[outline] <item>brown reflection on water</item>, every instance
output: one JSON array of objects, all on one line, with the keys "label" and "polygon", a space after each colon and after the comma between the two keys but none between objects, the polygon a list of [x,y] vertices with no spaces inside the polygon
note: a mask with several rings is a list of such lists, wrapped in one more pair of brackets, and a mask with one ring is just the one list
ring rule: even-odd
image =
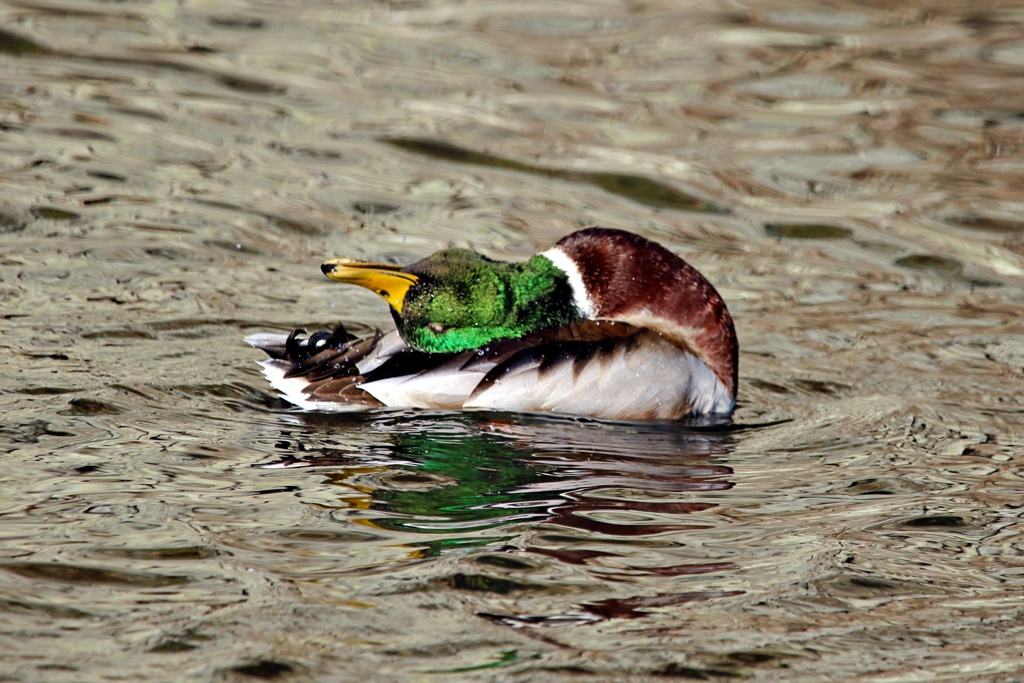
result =
[{"label": "brown reflection on water", "polygon": [[[405,562],[411,567],[448,554],[472,559],[473,568],[438,576],[432,581],[459,592],[479,595],[485,603],[495,596],[565,592],[557,576],[582,571],[597,583],[634,585],[621,596],[569,604],[554,612],[494,611],[494,604],[479,613],[490,620],[508,626],[589,623],[606,619],[642,617],[649,609],[744,594],[742,590],[683,590],[706,574],[725,581],[735,565],[703,552],[699,561],[679,561],[689,532],[710,529],[706,515],[719,505],[701,497],[731,489],[729,460],[734,430],[727,425],[704,428],[662,424],[618,425],[582,420],[491,414],[451,414],[433,418],[402,412],[368,419],[298,416],[300,422],[317,427],[319,445],[313,448],[284,431],[275,446],[287,455],[259,466],[265,468],[316,468],[333,485],[358,492],[345,515],[345,522],[380,530],[409,549]],[[357,453],[342,453],[329,445],[332,439],[344,442],[344,430],[375,431],[381,438]],[[380,566],[325,564],[318,576],[373,575]],[[310,578],[313,567],[307,562],[291,571],[286,564],[273,568],[280,575]],[[307,532],[303,539],[336,545],[338,539]],[[274,542],[301,540],[295,533]]]}]

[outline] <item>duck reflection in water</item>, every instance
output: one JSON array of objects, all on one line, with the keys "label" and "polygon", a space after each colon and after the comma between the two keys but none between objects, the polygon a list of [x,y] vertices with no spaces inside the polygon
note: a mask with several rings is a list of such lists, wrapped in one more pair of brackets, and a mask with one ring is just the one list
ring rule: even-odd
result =
[{"label": "duck reflection in water", "polygon": [[[700,514],[718,506],[705,495],[730,489],[732,469],[718,460],[730,452],[737,428],[727,423],[685,426],[675,423],[614,424],[595,420],[492,413],[423,413],[399,411],[357,416],[304,414],[290,415],[307,427],[331,426],[318,446],[310,445],[308,428],[278,443],[289,455],[264,467],[322,467],[332,483],[366,494],[359,506],[369,512],[360,522],[404,537],[416,533],[414,558],[424,559],[452,552],[488,553],[496,565],[504,552],[511,563],[531,553],[573,566],[604,581],[631,582],[646,577],[667,577],[724,572],[732,567],[730,562],[705,561],[653,566],[635,562],[639,547],[655,551],[662,559],[676,556],[658,551],[684,545],[677,533],[709,528]],[[737,594],[729,591],[703,591],[603,601],[583,605],[592,619],[642,616],[644,608]],[[508,623],[525,617],[484,614],[490,618]],[[366,443],[353,452],[351,443]]]}]

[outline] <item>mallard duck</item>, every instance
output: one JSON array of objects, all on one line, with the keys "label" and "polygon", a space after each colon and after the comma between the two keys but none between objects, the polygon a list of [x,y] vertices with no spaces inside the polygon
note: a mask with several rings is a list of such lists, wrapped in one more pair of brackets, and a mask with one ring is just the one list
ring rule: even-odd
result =
[{"label": "mallard duck", "polygon": [[271,357],[261,362],[265,376],[289,403],[309,410],[348,410],[382,406],[544,412],[623,420],[672,419],[693,415],[728,415],[734,410],[738,368],[738,346],[733,321],[721,296],[698,271],[661,245],[623,230],[591,228],[569,234],[548,250],[519,263],[498,262],[466,249],[446,249],[405,267],[339,258],[324,262],[320,269],[331,279],[371,289],[388,303],[397,329],[357,339],[340,326],[330,332],[252,335],[245,340]]}]

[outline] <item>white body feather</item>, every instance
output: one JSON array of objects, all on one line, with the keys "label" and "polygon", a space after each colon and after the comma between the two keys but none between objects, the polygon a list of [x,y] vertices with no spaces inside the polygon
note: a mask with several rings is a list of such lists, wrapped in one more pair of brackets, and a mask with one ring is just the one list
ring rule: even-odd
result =
[{"label": "white body feather", "polygon": [[[524,365],[481,387],[480,383],[496,363],[475,357],[475,351],[457,355],[441,365],[416,373],[356,385],[387,406],[444,409],[482,409],[523,412],[545,412],[594,416],[607,419],[678,418],[681,406],[698,413],[728,413],[734,404],[724,387],[704,362],[652,333],[647,333],[639,344],[615,347],[609,354],[595,356],[577,365],[571,357],[542,368],[540,361]],[[303,391],[308,383],[303,377],[285,378],[289,363],[272,359],[260,362],[266,377],[284,399],[305,410],[338,411],[366,410],[366,405],[314,399]],[[383,337],[373,352],[356,365],[362,373],[378,366],[387,358],[407,348],[394,331]],[[283,343],[283,336],[271,339],[271,335],[255,335],[246,341]]]}]

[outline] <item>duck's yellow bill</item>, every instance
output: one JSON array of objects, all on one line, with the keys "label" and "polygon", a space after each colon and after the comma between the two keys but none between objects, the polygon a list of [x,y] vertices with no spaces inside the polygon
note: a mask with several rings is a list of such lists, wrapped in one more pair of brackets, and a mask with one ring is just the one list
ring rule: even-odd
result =
[{"label": "duck's yellow bill", "polygon": [[358,285],[373,291],[386,300],[392,308],[401,313],[404,298],[408,290],[418,282],[418,276],[402,271],[400,266],[385,264],[357,261],[345,258],[339,258],[326,261],[321,265],[322,272],[333,280]]}]

